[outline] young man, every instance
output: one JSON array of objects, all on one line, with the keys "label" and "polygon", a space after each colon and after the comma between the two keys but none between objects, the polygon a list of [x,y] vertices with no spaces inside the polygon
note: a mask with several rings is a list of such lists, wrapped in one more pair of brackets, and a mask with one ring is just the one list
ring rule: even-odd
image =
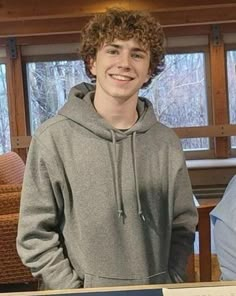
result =
[{"label": "young man", "polygon": [[151,79],[163,69],[163,34],[160,26],[154,18],[147,14],[111,9],[104,14],[98,15],[87,25],[82,34],[81,53],[88,75],[96,78],[96,88],[88,84],[79,85],[72,89],[68,101],[58,114],[41,126],[33,137],[28,156],[22,195],[17,245],[18,251],[23,263],[31,269],[33,275],[41,278],[46,289],[129,285],[180,282],[184,280],[187,258],[192,249],[197,216],[193,201],[190,183],[180,143],[175,134],[168,128],[157,122],[151,103],[143,98],[138,98],[138,90],[149,83]]}]

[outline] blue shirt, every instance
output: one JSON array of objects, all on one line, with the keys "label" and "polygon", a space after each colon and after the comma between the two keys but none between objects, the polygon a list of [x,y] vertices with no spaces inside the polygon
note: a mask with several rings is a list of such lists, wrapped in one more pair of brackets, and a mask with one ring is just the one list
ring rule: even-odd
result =
[{"label": "blue shirt", "polygon": [[226,189],[222,199],[210,214],[214,227],[213,231],[216,250],[220,267],[222,273],[221,278],[224,280],[236,280],[236,176],[234,176],[229,183]]}]

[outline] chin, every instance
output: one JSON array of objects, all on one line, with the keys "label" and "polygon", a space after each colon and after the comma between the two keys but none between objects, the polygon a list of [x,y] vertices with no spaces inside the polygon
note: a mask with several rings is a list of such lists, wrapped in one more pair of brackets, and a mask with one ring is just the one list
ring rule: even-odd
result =
[{"label": "chin", "polygon": [[112,96],[112,97],[122,100],[127,100],[135,95],[132,93],[115,93],[111,94]]}]

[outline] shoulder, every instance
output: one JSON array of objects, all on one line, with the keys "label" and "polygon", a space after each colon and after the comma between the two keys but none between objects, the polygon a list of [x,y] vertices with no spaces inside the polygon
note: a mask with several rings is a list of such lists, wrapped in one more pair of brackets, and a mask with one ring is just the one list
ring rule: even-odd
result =
[{"label": "shoulder", "polygon": [[61,128],[65,123],[68,120],[63,116],[59,115],[55,115],[55,116],[47,120],[36,130],[35,135],[36,137],[40,137],[44,135],[46,133],[54,132],[57,130],[61,129]]},{"label": "shoulder", "polygon": [[40,149],[41,152],[49,153],[51,153],[55,154],[57,150],[58,152],[58,147],[62,146],[62,145],[71,134],[71,133],[68,129],[69,124],[68,121],[69,121],[66,117],[59,115],[57,115],[45,121],[35,132],[32,138],[31,142],[30,147],[32,151]]},{"label": "shoulder", "polygon": [[168,145],[173,145],[176,149],[177,147],[182,150],[182,148],[181,143],[179,138],[172,128],[170,128],[158,121],[154,124],[154,125],[150,131],[151,132],[153,137],[165,144]]}]

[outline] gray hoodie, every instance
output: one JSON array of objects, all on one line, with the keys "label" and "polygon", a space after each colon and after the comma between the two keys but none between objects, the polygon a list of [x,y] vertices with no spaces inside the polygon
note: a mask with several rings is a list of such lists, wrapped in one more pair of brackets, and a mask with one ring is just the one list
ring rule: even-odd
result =
[{"label": "gray hoodie", "polygon": [[191,187],[180,143],[174,132],[157,121],[151,104],[147,99],[139,98],[137,107],[139,119],[133,127],[126,131],[119,131],[107,123],[95,110],[92,103],[94,92],[92,85],[82,84],[72,89],[68,101],[55,117],[44,123],[33,136],[28,155],[22,193],[20,215],[17,240],[17,249],[23,263],[31,269],[33,275],[41,278],[46,289],[53,289],[148,284],[182,281],[184,277],[187,257],[192,250],[197,214],[193,203]]}]

